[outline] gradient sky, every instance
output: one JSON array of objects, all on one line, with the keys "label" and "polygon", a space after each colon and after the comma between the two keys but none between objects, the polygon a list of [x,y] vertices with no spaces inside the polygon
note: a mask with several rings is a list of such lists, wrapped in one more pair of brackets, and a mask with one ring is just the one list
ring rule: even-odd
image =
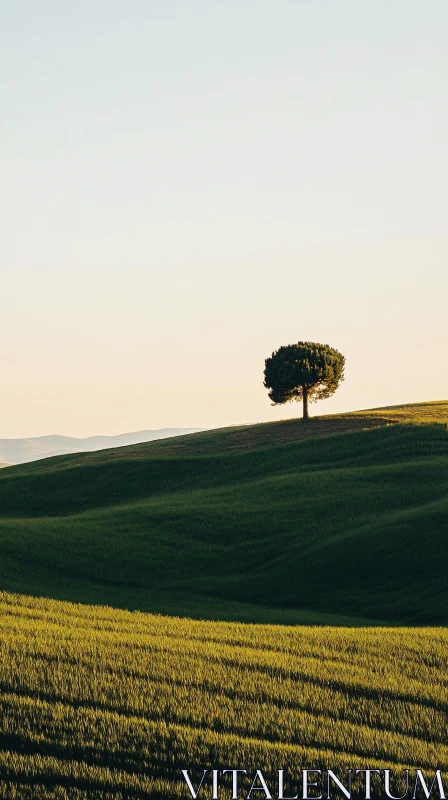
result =
[{"label": "gradient sky", "polygon": [[0,69],[2,73],[0,299],[0,438],[55,433],[86,435],[171,426],[211,426],[295,416],[301,406],[272,407],[262,384],[263,361],[278,346],[303,339],[329,343],[347,355],[346,381],[332,399],[310,407],[313,414],[448,397],[448,152],[448,2],[442,0],[149,0],[17,0],[1,5]]}]

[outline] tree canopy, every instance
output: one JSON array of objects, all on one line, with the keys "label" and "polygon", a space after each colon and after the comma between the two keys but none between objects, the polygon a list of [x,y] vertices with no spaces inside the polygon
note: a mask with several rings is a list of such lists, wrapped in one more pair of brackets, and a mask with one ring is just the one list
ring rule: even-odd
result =
[{"label": "tree canopy", "polygon": [[269,396],[273,405],[282,404],[293,401],[303,401],[303,419],[308,420],[308,402],[312,402],[330,397],[336,390],[344,378],[345,357],[337,350],[328,345],[312,342],[299,342],[295,344],[282,346],[265,361],[264,380],[264,385],[269,391]]}]

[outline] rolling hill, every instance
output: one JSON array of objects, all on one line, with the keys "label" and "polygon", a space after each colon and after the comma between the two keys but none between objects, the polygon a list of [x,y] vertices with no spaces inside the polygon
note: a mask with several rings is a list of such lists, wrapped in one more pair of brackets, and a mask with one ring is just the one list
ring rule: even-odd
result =
[{"label": "rolling hill", "polygon": [[[305,426],[298,420],[220,430],[99,452],[63,456],[4,469],[0,475],[0,794],[1,800],[116,800],[150,797],[157,800],[191,797],[179,771],[187,767],[196,786],[205,767],[243,766],[250,775],[241,778],[241,795],[247,796],[255,770],[261,767],[274,795],[278,766],[284,767],[293,796],[300,768],[328,764],[341,775],[365,763],[396,774],[391,791],[401,797],[403,769],[422,769],[429,782],[436,768],[447,770],[447,631],[442,627],[417,627],[417,623],[447,624],[448,403],[435,403],[315,419]],[[220,797],[230,797],[229,783],[220,775]],[[352,798],[362,797],[362,783],[354,778]],[[207,778],[200,796],[212,796]],[[163,615],[125,609],[163,611]]]},{"label": "rolling hill", "polygon": [[194,617],[265,622],[446,624],[448,620],[447,582],[448,552],[448,402],[396,407],[314,419],[305,425],[299,420],[231,428],[93,453],[61,456],[0,471],[0,588],[8,591]]}]

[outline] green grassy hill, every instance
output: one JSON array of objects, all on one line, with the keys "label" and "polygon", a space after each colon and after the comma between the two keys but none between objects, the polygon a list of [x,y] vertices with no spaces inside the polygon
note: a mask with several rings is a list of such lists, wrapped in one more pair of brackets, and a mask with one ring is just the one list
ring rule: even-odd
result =
[{"label": "green grassy hill", "polygon": [[[448,770],[447,725],[447,632],[441,627],[391,627],[397,623],[447,623],[448,402],[316,419],[305,426],[299,421],[240,427],[97,453],[60,457],[0,471],[0,590],[0,646],[0,799],[5,800],[118,800],[149,797],[161,800],[189,796],[179,770],[188,766],[198,783],[202,767],[243,766],[252,773],[259,766],[271,782],[280,766],[296,777],[299,767],[328,764],[340,774],[363,763],[395,770],[422,768],[428,778],[436,768]],[[242,624],[241,620],[310,623],[302,626]],[[162,611],[178,617],[131,613],[124,608]],[[187,615],[239,622],[180,619]],[[32,596],[77,600],[76,604]],[[80,601],[113,605],[82,606]],[[373,627],[375,620],[383,620],[388,626]],[[403,786],[391,789],[399,797]]]},{"label": "green grassy hill", "polygon": [[0,589],[64,599],[191,616],[258,621],[353,623],[380,621],[411,624],[448,622],[447,580],[448,554],[448,406],[446,402],[396,407],[315,419],[305,426],[300,420],[225,429],[100,452],[58,457],[0,471]]}]

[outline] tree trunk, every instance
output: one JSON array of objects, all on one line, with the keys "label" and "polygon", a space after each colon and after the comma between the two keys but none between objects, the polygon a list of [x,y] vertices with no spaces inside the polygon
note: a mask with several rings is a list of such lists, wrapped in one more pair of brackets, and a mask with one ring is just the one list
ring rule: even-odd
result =
[{"label": "tree trunk", "polygon": [[304,386],[303,389],[303,420],[306,421],[309,419],[308,408],[308,388]]}]

